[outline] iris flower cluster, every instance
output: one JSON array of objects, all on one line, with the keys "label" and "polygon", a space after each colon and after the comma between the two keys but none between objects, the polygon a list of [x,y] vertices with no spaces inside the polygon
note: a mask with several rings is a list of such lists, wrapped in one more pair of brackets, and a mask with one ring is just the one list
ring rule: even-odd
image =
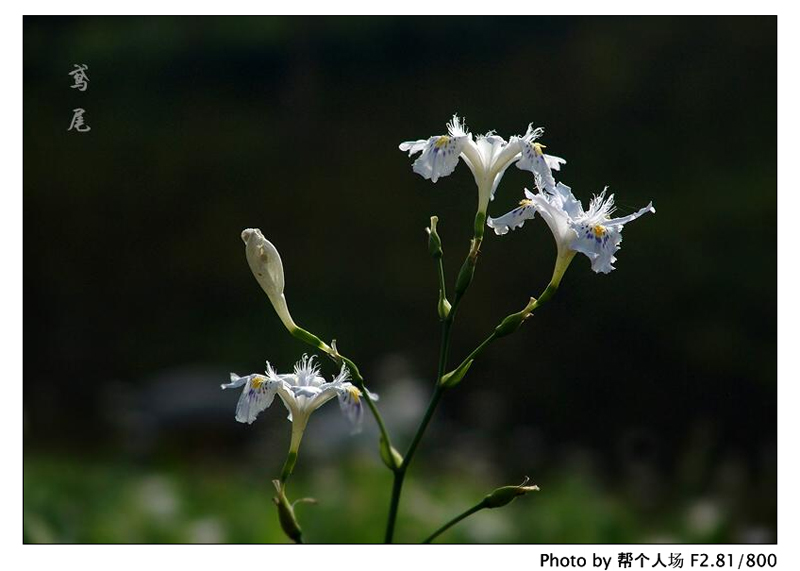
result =
[{"label": "iris flower cluster", "polygon": [[[361,426],[365,407],[370,409],[379,427],[381,459],[395,475],[386,531],[386,542],[392,541],[404,477],[430,419],[444,392],[459,383],[475,360],[493,341],[514,331],[556,291],[566,270],[578,252],[589,258],[593,272],[608,274],[613,270],[625,225],[649,212],[655,212],[652,203],[628,215],[615,216],[614,195],[604,190],[590,199],[586,210],[567,185],[555,180],[566,160],[546,153],[541,141],[545,129],[529,125],[524,134],[505,139],[493,132],[482,135],[471,134],[462,119],[454,115],[443,134],[401,143],[398,148],[411,156],[419,154],[412,166],[414,172],[434,183],[452,173],[462,160],[474,177],[478,197],[473,239],[467,256],[455,284],[453,304],[447,298],[441,244],[437,231],[438,217],[432,217],[428,231],[430,253],[437,262],[439,281],[439,315],[443,328],[439,367],[433,398],[405,455],[401,455],[392,445],[388,433],[375,404],[379,397],[368,390],[356,365],[337,350],[335,341],[327,343],[298,325],[291,316],[285,294],[285,277],[281,257],[275,246],[256,228],[245,229],[241,234],[249,267],[284,326],[290,334],[332,358],[340,370],[331,380],[324,379],[314,356],[303,355],[291,373],[279,374],[268,361],[264,372],[240,376],[231,372],[229,383],[221,385],[223,389],[242,389],[234,414],[237,421],[250,425],[278,397],[287,410],[292,427],[289,451],[280,480],[274,480],[277,495],[274,499],[282,527],[289,537],[300,543],[302,535],[294,513],[294,505],[286,497],[286,483],[294,467],[303,435],[312,412],[335,398],[356,432]],[[538,299],[532,297],[523,310],[504,318],[485,341],[454,369],[446,371],[450,332],[458,305],[471,281],[486,225],[500,236],[522,227],[538,215],[547,225],[555,239],[557,254],[551,281]],[[488,208],[508,167],[513,165],[532,174],[531,190],[525,188],[518,206],[496,218],[488,216]],[[464,518],[480,510],[502,507],[518,496],[540,489],[526,480],[521,485],[498,488],[479,503],[446,524],[429,537],[430,541]]]}]

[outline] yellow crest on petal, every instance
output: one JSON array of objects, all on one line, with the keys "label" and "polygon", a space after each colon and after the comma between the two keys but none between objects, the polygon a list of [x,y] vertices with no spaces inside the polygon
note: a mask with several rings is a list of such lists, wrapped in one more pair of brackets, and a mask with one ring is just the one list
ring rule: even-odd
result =
[{"label": "yellow crest on petal", "polygon": [[356,403],[359,402],[361,396],[361,392],[358,388],[354,386],[349,386],[347,390],[350,396]]}]

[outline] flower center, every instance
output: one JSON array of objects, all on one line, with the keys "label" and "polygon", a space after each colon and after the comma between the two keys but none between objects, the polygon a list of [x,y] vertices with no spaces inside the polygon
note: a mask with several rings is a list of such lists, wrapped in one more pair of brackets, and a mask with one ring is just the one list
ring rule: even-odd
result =
[{"label": "flower center", "polygon": [[593,227],[592,230],[594,232],[595,236],[599,238],[604,236],[605,235],[607,231],[606,230],[603,226],[598,224]]},{"label": "flower center", "polygon": [[437,148],[441,148],[448,144],[449,140],[450,142],[450,137],[444,135],[439,137],[435,143],[435,147]]},{"label": "flower center", "polygon": [[260,388],[266,381],[267,380],[263,377],[257,376],[251,380],[251,387],[256,390]]}]

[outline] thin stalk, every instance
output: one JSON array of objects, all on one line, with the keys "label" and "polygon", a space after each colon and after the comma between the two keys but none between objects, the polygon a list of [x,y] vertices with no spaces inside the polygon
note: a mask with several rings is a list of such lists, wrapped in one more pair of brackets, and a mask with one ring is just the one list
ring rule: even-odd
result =
[{"label": "thin stalk", "polygon": [[393,538],[397,516],[400,496],[405,475],[405,469],[399,468],[394,471],[394,477],[389,511],[386,529],[384,542],[388,544],[393,542]]},{"label": "thin stalk", "polygon": [[484,500],[451,520],[445,524],[423,541],[423,543],[431,543],[434,539],[459,522],[473,514],[487,507]]},{"label": "thin stalk", "polygon": [[[551,299],[555,294],[558,288],[558,282],[560,282],[560,275],[558,281],[552,280],[540,295],[538,299],[533,300],[525,309],[530,314]],[[479,356],[499,337],[496,330],[495,330],[463,360],[455,370],[465,366],[470,360],[474,360]]]},{"label": "thin stalk", "polygon": [[395,470],[393,486],[385,537],[385,543],[392,543],[402,488],[406,472],[417,448],[445,390],[439,381],[446,366],[446,357],[449,349],[450,329],[453,323],[448,317],[443,324],[442,343],[440,353],[439,368],[436,385],[434,392],[421,422],[404,457],[401,465]]},{"label": "thin stalk", "polygon": [[439,284],[440,294],[441,297],[446,299],[446,288],[445,277],[442,258],[440,255],[437,259],[437,271]]},{"label": "thin stalk", "polygon": [[[442,338],[440,352],[440,356],[434,392],[421,422],[404,457],[403,463],[401,469],[407,469],[430,421],[445,391],[440,382],[446,368],[450,342],[452,323],[452,319],[447,319],[443,324]],[[451,315],[454,316],[456,308],[454,305]]]},{"label": "thin stalk", "polygon": [[[446,389],[442,386],[441,381],[446,369],[449,353],[451,330],[460,301],[471,283],[483,236],[483,227],[485,220],[485,215],[480,211],[476,214],[474,235],[470,246],[470,250],[456,281],[455,294],[451,309],[443,319],[442,328],[442,334],[435,389],[425,413],[404,457],[402,463],[394,472],[394,480],[385,537],[385,543],[392,543],[404,478],[419,444],[425,432]],[[440,290],[440,299],[446,299],[445,279],[441,254],[437,259],[437,272]]]},{"label": "thin stalk", "polygon": [[451,330],[459,302],[462,297],[457,297],[448,316],[443,322],[439,361],[434,392],[422,420],[412,440],[400,466],[394,471],[394,480],[385,537],[385,543],[392,543],[402,488],[406,472],[429,423],[445,391],[440,382],[446,368],[450,342]]},{"label": "thin stalk", "polygon": [[280,483],[285,486],[285,485],[292,473],[297,459],[297,452],[289,452],[285,461],[283,468],[281,472]]}]

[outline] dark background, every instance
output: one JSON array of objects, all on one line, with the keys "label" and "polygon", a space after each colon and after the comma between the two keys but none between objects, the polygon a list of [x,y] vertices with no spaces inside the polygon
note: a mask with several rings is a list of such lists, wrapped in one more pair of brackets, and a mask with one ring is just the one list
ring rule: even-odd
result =
[{"label": "dark background", "polygon": [[[457,111],[474,133],[522,134],[529,122],[546,127],[547,151],[569,160],[559,177],[585,202],[608,183],[623,215],[653,201],[658,211],[627,226],[616,272],[596,276],[583,255],[575,259],[555,300],[514,335],[492,346],[457,390],[448,395],[419,452],[402,505],[399,539],[414,542],[494,488],[530,476],[543,490],[502,510],[481,513],[441,538],[448,541],[601,542],[676,541],[776,541],[777,55],[775,18],[232,18],[24,18],[24,416],[26,541],[282,541],[269,496],[288,444],[289,426],[279,403],[250,427],[233,421],[236,395],[217,389],[230,370],[243,374],[262,370],[265,358],[286,371],[307,348],[288,336],[247,268],[239,232],[258,226],[283,254],[290,308],[297,322],[338,346],[358,363],[380,400],[396,442],[404,449],[428,397],[437,359],[436,279],[423,231],[431,214],[438,214],[450,284],[468,248],[477,193],[465,164],[435,185],[414,174],[399,142],[444,133],[444,123]],[[309,541],[378,541],[388,502],[390,475],[377,460],[373,422],[354,438],[333,403],[313,416],[296,470],[295,493],[317,496],[321,505],[297,508]],[[547,284],[555,250],[546,226],[538,220],[503,238],[487,233],[475,281],[459,312],[452,348],[453,363],[472,349],[504,315],[518,310]],[[497,217],[516,204],[531,175],[512,167],[488,213]],[[88,64],[89,90],[70,89],[74,63]],[[66,131],[75,107],[85,108],[89,134]]]}]

